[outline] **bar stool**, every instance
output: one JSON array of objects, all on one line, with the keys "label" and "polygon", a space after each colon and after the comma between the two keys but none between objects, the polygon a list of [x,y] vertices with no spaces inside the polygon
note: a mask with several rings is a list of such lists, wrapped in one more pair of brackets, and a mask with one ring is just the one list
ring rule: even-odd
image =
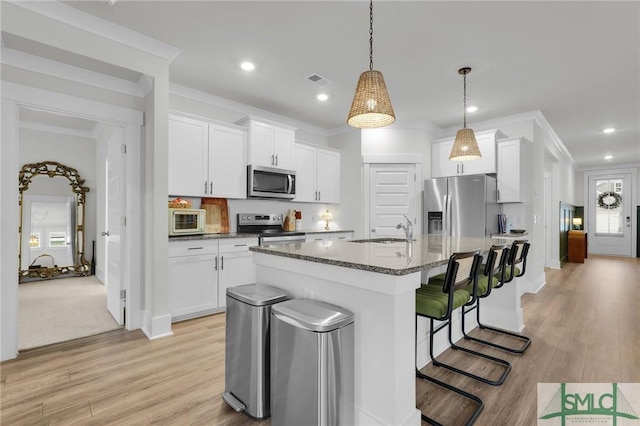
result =
[{"label": "bar stool", "polygon": [[[449,259],[443,286],[431,285],[424,285],[416,291],[416,319],[415,332],[417,341],[417,328],[418,316],[429,318],[430,322],[429,345],[429,355],[434,365],[444,365],[440,363],[436,364],[436,360],[433,351],[433,336],[444,327],[448,327],[453,310],[467,303],[470,298],[475,298],[475,288],[477,284],[478,269],[482,258],[477,250],[475,251],[452,254]],[[476,420],[484,408],[482,400],[477,396],[422,373],[417,366],[417,352],[416,355],[416,378],[429,381],[473,401],[477,406],[464,425],[472,425]],[[422,420],[434,425],[441,425],[437,421],[421,413]],[[445,321],[434,329],[434,320]],[[469,284],[473,287],[472,293],[466,290]]]},{"label": "bar stool", "polygon": [[[484,358],[497,364],[505,368],[499,378],[492,380],[443,363],[433,357],[433,364],[437,366],[441,366],[487,384],[495,386],[502,385],[510,372],[512,367],[508,361],[460,346],[453,342],[451,327],[448,327],[448,335],[450,346],[453,350],[459,350],[472,355]],[[463,314],[462,322],[464,319],[464,311],[466,307],[472,307],[468,309],[473,310],[479,301],[479,295],[487,295],[493,285],[497,283],[497,279],[492,274],[487,275],[484,273],[480,276],[476,271],[476,279],[474,283],[468,283],[465,290],[470,293],[473,297],[465,303],[456,307],[462,306]],[[434,288],[444,288],[446,277],[446,273],[430,278],[427,285],[423,285],[417,292],[425,293],[430,290],[430,296],[433,297]],[[497,250],[490,250],[484,268],[485,271],[491,271],[495,269],[495,265],[498,254]],[[464,322],[463,324],[463,337],[464,335]],[[506,245],[500,248],[506,248]]]},{"label": "bar stool", "polygon": [[[465,311],[463,307],[462,320],[462,331],[465,339],[500,349],[509,352],[517,354],[522,354],[529,347],[531,340],[529,337],[502,329],[489,326],[482,324],[480,320],[480,299],[487,297],[491,292],[490,288],[484,295],[478,294],[478,302]],[[499,288],[512,281],[514,277],[519,277],[525,274],[526,266],[526,258],[530,244],[524,240],[515,240],[510,249],[504,248],[496,268],[492,272],[486,267],[484,271],[485,275],[491,274],[497,282],[493,288]],[[465,314],[476,308],[477,325],[481,329],[485,329],[493,332],[510,336],[523,342],[522,346],[518,348],[514,348],[502,345],[486,340],[473,337],[466,334],[464,322],[465,318]],[[517,265],[522,264],[522,271],[517,267]],[[491,249],[499,247],[498,244]]]}]

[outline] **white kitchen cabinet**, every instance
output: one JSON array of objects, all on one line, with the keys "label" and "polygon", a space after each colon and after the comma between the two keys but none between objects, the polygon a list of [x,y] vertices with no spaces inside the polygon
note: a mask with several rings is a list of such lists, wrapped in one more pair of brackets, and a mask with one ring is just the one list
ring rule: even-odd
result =
[{"label": "white kitchen cabinet", "polygon": [[218,303],[221,308],[226,307],[226,288],[242,285],[254,283],[256,279],[255,265],[253,261],[252,254],[247,248],[258,245],[258,238],[236,239],[219,239],[219,259],[218,282]]},{"label": "white kitchen cabinet", "polygon": [[169,195],[201,197],[246,198],[246,133],[243,128],[203,121],[185,117],[171,115],[169,119]]},{"label": "white kitchen cabinet", "polygon": [[432,144],[431,149],[432,158],[431,161],[431,174],[432,178],[453,176],[460,175],[485,174],[496,173],[496,141],[506,136],[500,131],[496,129],[488,131],[475,132],[476,139],[482,156],[480,159],[474,160],[457,162],[449,160],[449,156],[454,142],[454,138],[448,138],[439,140]]},{"label": "white kitchen cabinet", "polygon": [[309,202],[340,203],[340,165],[341,157],[340,152],[320,147],[316,147],[300,143],[295,143],[296,196],[295,201]]},{"label": "white kitchen cabinet", "polygon": [[519,137],[506,139],[499,141],[497,145],[497,177],[498,199],[498,203],[507,203],[524,202],[525,195],[524,178],[524,159],[526,144],[524,139]]},{"label": "white kitchen cabinet", "polygon": [[248,164],[294,170],[295,128],[265,120],[259,120],[248,118],[240,121],[236,124],[245,125],[248,129]]},{"label": "white kitchen cabinet", "polygon": [[306,233],[305,238],[305,242],[323,241],[338,240],[349,240],[353,239],[353,231],[334,231],[336,232],[326,231],[328,232],[310,233]]},{"label": "white kitchen cabinet", "polygon": [[195,240],[171,242],[169,246],[169,273],[171,292],[171,301],[170,310],[173,322],[204,315],[223,310],[226,303],[226,288],[255,282],[255,268],[249,246],[258,245],[258,238],[230,238],[226,239]]},{"label": "white kitchen cabinet", "polygon": [[172,319],[182,319],[192,317],[199,313],[209,313],[218,308],[217,267],[218,245],[217,241],[194,240],[170,243],[169,256],[170,308]]}]

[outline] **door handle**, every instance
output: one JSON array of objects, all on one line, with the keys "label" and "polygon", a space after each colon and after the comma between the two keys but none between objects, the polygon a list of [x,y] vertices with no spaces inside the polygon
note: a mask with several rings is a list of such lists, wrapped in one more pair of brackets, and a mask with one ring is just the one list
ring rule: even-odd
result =
[{"label": "door handle", "polygon": [[110,232],[108,231],[104,231],[106,232],[101,232],[101,236],[109,236],[110,234]]},{"label": "door handle", "polygon": [[372,228],[371,231],[372,232],[376,232],[376,228]]}]

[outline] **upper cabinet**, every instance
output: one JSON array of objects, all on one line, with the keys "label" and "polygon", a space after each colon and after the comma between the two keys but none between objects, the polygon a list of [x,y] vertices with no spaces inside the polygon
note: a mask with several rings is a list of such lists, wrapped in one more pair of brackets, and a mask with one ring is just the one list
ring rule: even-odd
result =
[{"label": "upper cabinet", "polygon": [[525,202],[524,171],[524,159],[526,147],[526,140],[521,137],[500,140],[497,144],[497,176],[498,198],[498,203]]},{"label": "upper cabinet", "polygon": [[433,143],[431,147],[431,178],[454,176],[458,175],[489,174],[497,172],[496,161],[496,144],[497,140],[506,137],[500,130],[495,129],[490,131],[475,132],[476,139],[483,158],[476,160],[458,162],[449,160],[449,155],[455,139],[449,138],[441,139]]},{"label": "upper cabinet", "polygon": [[170,114],[169,121],[169,166],[168,170],[169,186],[169,195],[178,196],[235,198],[246,198],[246,133],[243,128],[231,125],[224,125]]},{"label": "upper cabinet", "polygon": [[294,201],[305,202],[336,203],[340,203],[340,163],[341,157],[340,152],[333,150],[299,143],[295,143],[295,150],[296,190],[296,197]]},{"label": "upper cabinet", "polygon": [[295,128],[263,120],[259,120],[248,118],[242,120],[236,123],[248,127],[248,163],[254,165],[260,165],[268,167],[274,167],[293,170],[295,165],[294,161],[295,139]]}]

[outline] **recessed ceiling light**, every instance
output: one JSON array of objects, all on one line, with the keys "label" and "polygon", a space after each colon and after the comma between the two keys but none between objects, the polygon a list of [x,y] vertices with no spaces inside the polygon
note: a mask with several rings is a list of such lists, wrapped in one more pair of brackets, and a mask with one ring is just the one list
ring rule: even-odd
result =
[{"label": "recessed ceiling light", "polygon": [[246,71],[251,71],[255,69],[255,65],[253,63],[246,61],[241,63],[241,68]]},{"label": "recessed ceiling light", "polygon": [[606,160],[610,160],[614,157],[611,155],[607,155],[603,158]]},{"label": "recessed ceiling light", "polygon": [[325,101],[327,100],[329,96],[327,94],[323,93],[317,95],[317,99],[320,101]]},{"label": "recessed ceiling light", "polygon": [[607,128],[603,130],[603,133],[611,133],[615,132],[615,128]]},{"label": "recessed ceiling light", "polygon": [[467,107],[466,111],[470,113],[476,112],[478,109],[478,107],[476,106],[471,106]]}]

